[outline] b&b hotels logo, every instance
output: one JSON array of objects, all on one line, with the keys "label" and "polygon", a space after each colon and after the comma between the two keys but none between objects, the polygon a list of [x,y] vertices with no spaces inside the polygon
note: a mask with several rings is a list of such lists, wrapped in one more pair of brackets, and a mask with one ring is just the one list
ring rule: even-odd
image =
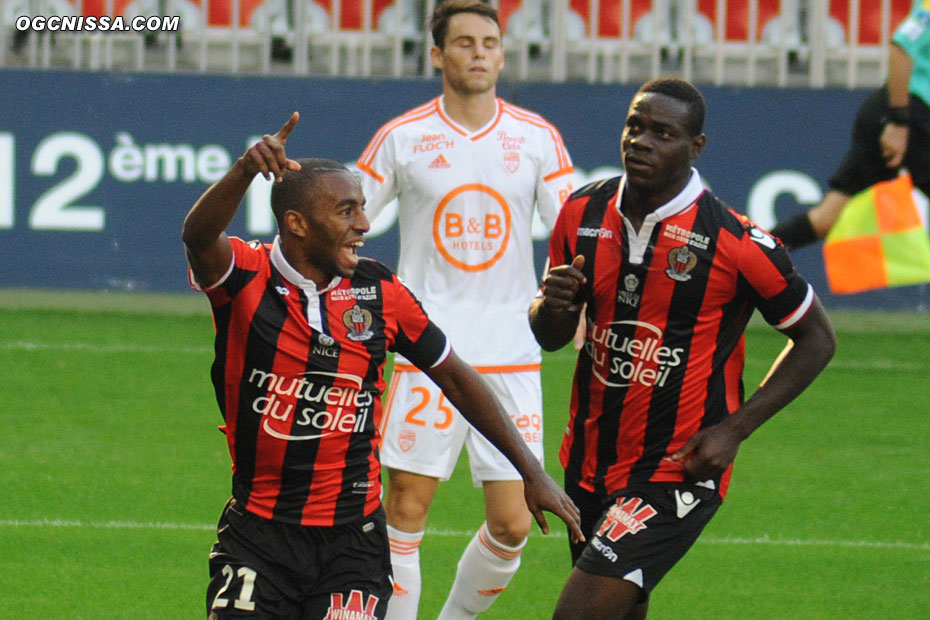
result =
[{"label": "b&b hotels logo", "polygon": [[449,192],[439,203],[434,214],[433,225],[433,240],[439,254],[453,266],[467,272],[480,272],[493,266],[505,253],[510,239],[512,220],[510,208],[502,195],[491,187],[480,184],[465,184]]}]

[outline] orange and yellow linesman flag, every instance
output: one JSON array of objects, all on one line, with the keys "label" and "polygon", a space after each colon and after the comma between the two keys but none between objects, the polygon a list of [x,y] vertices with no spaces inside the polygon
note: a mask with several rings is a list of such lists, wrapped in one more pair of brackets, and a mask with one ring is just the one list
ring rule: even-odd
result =
[{"label": "orange and yellow linesman flag", "polygon": [[904,174],[893,180],[879,183],[853,196],[828,234],[823,250],[827,277],[831,292],[841,294],[858,292],[872,289],[930,282],[930,239],[920,219],[912,194],[913,187],[910,175]]}]

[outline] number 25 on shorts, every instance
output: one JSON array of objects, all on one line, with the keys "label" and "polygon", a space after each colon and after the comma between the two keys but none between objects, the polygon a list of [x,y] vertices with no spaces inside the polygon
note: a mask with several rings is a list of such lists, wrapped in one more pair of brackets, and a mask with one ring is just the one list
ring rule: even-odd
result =
[{"label": "number 25 on shorts", "polygon": [[[446,400],[443,393],[439,391],[439,396],[435,409],[430,408],[432,397],[430,390],[422,386],[411,387],[411,393],[420,397],[420,401],[405,415],[405,423],[425,428],[429,423],[426,418],[434,418],[432,425],[437,429],[442,430],[446,429],[452,424],[454,412]],[[431,416],[432,411],[436,414]],[[442,418],[437,414],[442,414]]]}]

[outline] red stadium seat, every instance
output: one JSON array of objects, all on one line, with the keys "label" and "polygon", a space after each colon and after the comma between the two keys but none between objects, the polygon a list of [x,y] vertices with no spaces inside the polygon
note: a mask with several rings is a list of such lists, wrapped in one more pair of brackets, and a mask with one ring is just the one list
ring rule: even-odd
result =
[{"label": "red stadium seat", "polygon": [[[749,42],[749,28],[750,0],[727,0],[727,13],[725,21],[725,32],[724,37],[726,41],[735,42]],[[756,41],[758,41],[765,25],[779,14],[779,0],[759,0],[756,28]]]},{"label": "red stadium seat", "polygon": [[502,29],[503,34],[506,34],[506,27],[511,16],[521,8],[522,4],[522,0],[501,0],[498,9],[498,16]]},{"label": "red stadium seat", "polygon": [[[860,0],[859,30],[857,40],[860,45],[879,45],[881,41],[881,9],[882,2],[878,0]],[[847,42],[850,37],[850,4],[849,0],[831,0],[829,14],[843,26],[847,34]],[[911,0],[891,0],[891,12],[890,35],[905,18],[911,10]]]},{"label": "red stadium seat", "polygon": [[[232,26],[233,12],[233,0],[194,0],[195,4],[200,5],[203,1],[207,2],[207,23],[209,27],[227,28]],[[262,3],[263,0],[240,0],[240,6],[239,23],[240,27],[247,27],[250,22],[252,14]]]},{"label": "red stadium seat", "polygon": [[[570,0],[570,8],[584,20],[589,37],[592,31],[591,24],[592,2],[596,2],[599,16],[596,34],[598,38],[619,38],[622,31],[622,0]],[[651,0],[630,0],[630,16],[633,26],[645,15],[651,11],[652,5]],[[716,0],[698,0],[697,5],[698,12],[704,15],[712,24],[716,24]],[[506,4],[520,4],[514,0],[502,0],[501,4],[502,8]],[[628,33],[634,32],[632,26]]]},{"label": "red stadium seat", "polygon": [[[340,21],[339,28],[344,31],[362,31],[364,28],[364,7],[363,0],[342,0],[341,5]],[[386,8],[393,4],[393,0],[372,0],[372,30],[376,30],[379,18]],[[317,0],[318,4],[325,8],[331,16],[333,12],[333,0]]]},{"label": "red stadium seat", "polygon": [[[597,11],[599,16],[596,33],[598,38],[618,38],[621,33],[621,25],[622,19],[621,15],[622,7],[621,0],[571,0],[570,5],[572,10],[582,17],[585,23],[588,36],[592,34],[591,18],[593,1],[597,3]],[[650,0],[631,0],[631,19],[634,24],[643,14],[648,12],[650,7]]]},{"label": "red stadium seat", "polygon": [[[109,15],[107,8],[108,0],[83,0],[82,5],[82,15],[98,17]],[[125,16],[127,13],[127,8],[132,4],[134,0],[113,0],[113,16]],[[200,0],[188,0],[196,5],[200,6]],[[72,4],[76,4],[76,0],[69,0]]]}]

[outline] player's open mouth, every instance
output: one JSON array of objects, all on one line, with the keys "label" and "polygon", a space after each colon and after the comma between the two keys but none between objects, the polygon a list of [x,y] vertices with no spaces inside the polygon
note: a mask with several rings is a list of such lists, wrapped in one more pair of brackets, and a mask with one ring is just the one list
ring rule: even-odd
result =
[{"label": "player's open mouth", "polygon": [[349,262],[353,264],[353,265],[358,263],[358,252],[360,248],[364,246],[364,240],[358,240],[345,245],[344,248],[347,251]]}]

